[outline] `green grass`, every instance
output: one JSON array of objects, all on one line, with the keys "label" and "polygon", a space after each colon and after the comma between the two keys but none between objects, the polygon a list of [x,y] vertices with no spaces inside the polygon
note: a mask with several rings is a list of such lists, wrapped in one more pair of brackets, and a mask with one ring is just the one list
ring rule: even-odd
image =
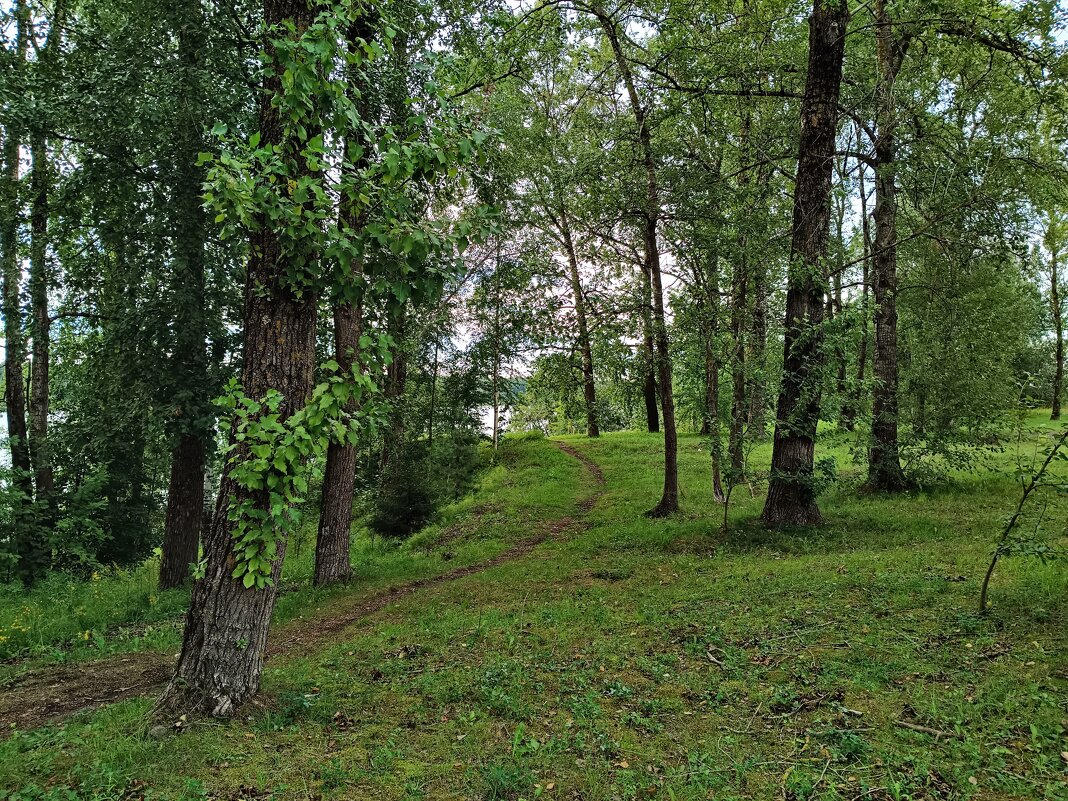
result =
[{"label": "green grass", "polygon": [[[172,652],[180,645],[181,628],[189,591],[158,592],[158,558],[154,556],[138,567],[101,569],[84,582],[62,574],[52,575],[26,592],[19,583],[0,584],[0,662],[0,682],[16,673],[50,664],[77,662],[119,652],[146,650]],[[373,540],[365,528],[357,526],[351,559],[359,582],[355,590],[369,594],[400,581],[429,577],[455,566],[473,563],[501,552],[523,534],[528,521],[506,513],[500,503],[485,504],[470,495],[442,510],[437,521],[407,542],[400,544]],[[544,479],[559,479],[559,474],[578,471],[571,458],[552,449],[515,470],[509,453],[493,464],[487,452],[483,454],[486,465],[479,482],[480,496],[507,499],[508,486],[528,482],[522,490],[530,518],[560,516],[568,503],[574,503],[571,495],[553,493],[554,483],[547,484],[541,498],[535,490]],[[353,588],[312,589],[316,520],[309,520],[291,540],[284,573],[283,590],[275,615],[275,623],[288,623],[341,595],[353,595]],[[456,541],[449,551],[449,564],[427,548],[457,527],[466,531],[482,520],[494,523]]]},{"label": "green grass", "polygon": [[[1060,799],[1068,797],[1068,614],[1064,566],[1009,558],[997,572],[990,616],[976,616],[978,586],[996,534],[1018,495],[1011,452],[993,455],[989,465],[930,490],[893,498],[863,495],[844,440],[831,437],[820,453],[838,458],[843,480],[820,501],[828,522],[818,529],[772,533],[754,524],[764,498],[736,492],[725,539],[708,482],[708,445],[691,435],[681,441],[682,514],[659,522],[641,516],[659,498],[660,443],[656,436],[630,433],[567,441],[589,454],[606,472],[606,492],[581,526],[574,525],[521,560],[411,595],[354,626],[320,652],[270,663],[261,702],[232,723],[195,722],[185,734],[159,739],[148,736],[150,698],[123,702],[49,729],[15,733],[0,745],[0,786],[18,792],[15,798],[112,798],[535,799],[894,799]],[[427,575],[499,552],[542,522],[578,514],[578,502],[596,490],[581,465],[543,440],[506,439],[500,465],[486,475],[478,492],[403,549],[359,550],[360,578],[352,588],[319,594],[303,588],[282,596],[278,620],[330,609],[405,577]],[[457,533],[448,564],[432,545],[444,531]],[[954,733],[942,739],[898,726],[896,720]],[[1068,502],[1051,495],[1048,516],[1063,522]],[[753,465],[766,465],[770,450],[764,445],[753,454]]]}]

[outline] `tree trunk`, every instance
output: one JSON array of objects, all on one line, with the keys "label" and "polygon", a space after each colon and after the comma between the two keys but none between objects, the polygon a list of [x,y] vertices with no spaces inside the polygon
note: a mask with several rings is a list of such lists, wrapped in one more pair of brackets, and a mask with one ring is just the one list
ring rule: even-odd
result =
[{"label": "tree trunk", "polygon": [[433,452],[437,399],[437,391],[440,365],[439,364],[439,351],[440,345],[438,341],[435,341],[431,378],[430,396],[430,400],[428,412],[428,451],[432,457]]},{"label": "tree trunk", "polygon": [[172,450],[170,475],[159,581],[160,590],[177,588],[189,581],[191,576],[190,565],[197,561],[201,528],[204,515],[204,486],[205,441],[195,434],[186,434]]},{"label": "tree trunk", "polygon": [[[50,339],[51,319],[48,307],[49,194],[51,189],[51,164],[42,121],[36,121],[31,140],[32,167],[31,180],[31,240],[29,288],[30,292],[32,345],[31,384],[29,403],[29,439],[30,457],[34,468],[37,505],[44,514],[43,525],[51,528],[53,513],[54,473],[48,437],[50,406]],[[49,20],[49,29],[45,44],[39,56],[38,67],[42,81],[48,83],[54,80],[55,55],[61,46],[61,38],[65,26],[66,0],[57,0]]]},{"label": "tree trunk", "polygon": [[[271,583],[263,589],[249,589],[231,575],[235,559],[232,521],[228,515],[232,504],[249,498],[264,510],[268,499],[266,493],[246,490],[234,480],[230,464],[224,471],[214,517],[205,545],[206,573],[195,585],[176,673],[160,701],[160,708],[173,711],[202,710],[217,716],[230,715],[257,692],[264,661],[267,633],[276,598],[286,546],[285,532],[278,532],[277,551],[270,570]],[[312,293],[295,294],[288,285],[279,237],[263,218],[251,236],[243,319],[245,341],[242,380],[245,395],[260,400],[273,388],[284,398],[280,416],[283,420],[304,406],[311,394],[315,355],[316,299]],[[300,142],[283,140],[283,126],[272,98],[282,93],[280,69],[267,78],[258,113],[261,143],[280,147],[299,161]],[[314,17],[314,6],[306,0],[265,0],[265,22],[269,27],[289,20],[298,32],[308,28]],[[235,460],[248,456],[231,431]],[[269,52],[271,62],[278,62],[277,53]]]},{"label": "tree trunk", "polygon": [[[357,445],[347,442],[343,444],[331,442],[328,449],[324,475],[315,559],[314,586],[323,586],[347,580],[351,573],[350,556],[353,500],[357,455]],[[358,304],[340,303],[334,308],[335,358],[343,375],[350,375],[358,365],[359,340],[362,334],[362,310]],[[355,401],[349,403],[348,411],[355,411]]]},{"label": "tree trunk", "polygon": [[868,486],[879,491],[894,492],[906,489],[907,483],[900,461],[898,430],[899,423],[898,390],[896,293],[897,289],[896,166],[896,109],[893,94],[894,84],[904,56],[905,44],[896,38],[885,8],[885,0],[875,0],[878,73],[876,88],[877,116],[877,133],[875,145],[875,240],[872,261],[875,335],[873,369],[874,377],[872,431],[869,455]]},{"label": "tree trunk", "polygon": [[656,376],[659,387],[664,433],[664,480],[662,498],[649,515],[656,517],[669,515],[678,510],[677,434],[673,394],[672,366],[667,328],[657,229],[661,211],[655,159],[647,113],[639,98],[630,65],[624,54],[614,22],[599,6],[593,6],[593,11],[612,48],[619,71],[627,92],[637,131],[646,180],[644,207],[642,211],[644,259],[651,285],[653,328],[656,362]]},{"label": "tree trunk", "polygon": [[767,419],[767,385],[766,374],[768,321],[768,287],[766,266],[759,261],[750,265],[750,270],[753,274],[753,308],[747,361],[749,409],[747,421],[747,426],[751,436],[762,440],[766,437]]},{"label": "tree trunk", "polygon": [[407,306],[400,308],[390,320],[389,329],[394,342],[392,363],[387,367],[385,397],[389,402],[388,423],[383,434],[383,443],[380,461],[381,471],[385,473],[394,459],[400,458],[405,436],[405,422],[402,404],[406,388],[407,374],[407,357],[404,343],[407,321]]},{"label": "tree trunk", "polygon": [[570,283],[576,312],[578,344],[580,349],[587,422],[587,437],[596,438],[600,435],[597,413],[595,379],[591,344],[585,302],[579,270],[577,256],[566,209],[561,208],[559,212],[560,231],[567,251]]},{"label": "tree trunk", "polygon": [[653,336],[652,313],[652,287],[648,271],[643,264],[641,272],[642,283],[641,312],[643,339],[642,347],[643,397],[646,415],[648,433],[660,433],[659,404],[659,395],[656,379],[656,360]]},{"label": "tree trunk", "polygon": [[813,525],[821,521],[813,486],[815,436],[820,410],[820,389],[825,359],[822,352],[823,301],[826,281],[824,270],[831,209],[831,185],[836,141],[838,110],[849,10],[845,0],[815,0],[810,25],[808,72],[801,112],[801,125],[786,306],[783,379],[778,402],[770,482],[762,519],[768,525]]},{"label": "tree trunk", "polygon": [[[24,373],[26,356],[21,299],[22,276],[18,250],[20,213],[19,186],[21,132],[12,121],[5,126],[2,216],[0,231],[0,258],[2,262],[5,361],[5,402],[7,430],[15,481],[26,503],[32,500],[33,492],[32,466],[29,452]],[[15,63],[11,69],[21,71],[26,57],[28,38],[27,6],[24,0],[16,0],[14,11],[17,26]],[[21,554],[23,533],[18,544]],[[21,513],[28,511],[24,504]]]},{"label": "tree trunk", "polygon": [[[314,586],[324,586],[348,580],[351,575],[350,551],[355,478],[358,456],[356,444],[348,441],[343,444],[332,441],[328,447],[324,474],[315,555]],[[353,259],[344,271],[352,297],[343,296],[335,302],[333,314],[334,320],[335,360],[342,375],[354,377],[354,370],[361,369],[359,355],[361,337],[363,333],[363,264]],[[351,25],[347,35],[349,52],[355,54],[372,37],[378,16],[372,7],[367,7]],[[358,77],[350,74],[346,90],[365,118],[369,116],[366,87],[358,85]],[[361,215],[346,203],[341,206],[340,222],[356,234],[366,222]],[[354,399],[347,405],[347,411],[354,414],[359,403]],[[360,142],[349,142],[348,153]],[[356,167],[366,166],[361,159]]]},{"label": "tree trunk", "polygon": [[[499,446],[500,414],[500,378],[501,364],[500,339],[500,301],[499,284],[495,289],[494,324],[492,368],[492,401],[493,405],[492,414],[492,446],[495,454]],[[498,239],[497,250],[496,270],[500,271],[500,244]]]},{"label": "tree trunk", "polygon": [[175,381],[175,397],[181,400],[173,410],[171,466],[160,571],[160,589],[178,588],[190,578],[189,564],[196,561],[204,518],[205,466],[207,453],[212,449],[214,432],[212,402],[215,387],[209,381],[205,287],[206,260],[205,245],[208,235],[208,220],[201,198],[205,170],[196,164],[203,147],[201,107],[203,96],[199,73],[206,45],[205,21],[200,4],[187,2],[176,5],[174,25],[177,40],[182,100],[175,146],[175,184],[173,200],[175,251],[173,289],[175,300],[175,341],[172,371]]}]

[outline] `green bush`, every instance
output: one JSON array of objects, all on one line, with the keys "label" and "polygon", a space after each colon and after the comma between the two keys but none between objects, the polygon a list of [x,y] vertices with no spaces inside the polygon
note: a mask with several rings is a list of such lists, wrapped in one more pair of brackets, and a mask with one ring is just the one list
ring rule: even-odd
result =
[{"label": "green bush", "polygon": [[410,536],[433,520],[442,505],[460,498],[470,490],[482,465],[476,433],[467,431],[459,431],[435,440],[432,449],[425,440],[408,443],[389,459],[379,478],[370,521],[371,529],[383,537],[399,539]]}]

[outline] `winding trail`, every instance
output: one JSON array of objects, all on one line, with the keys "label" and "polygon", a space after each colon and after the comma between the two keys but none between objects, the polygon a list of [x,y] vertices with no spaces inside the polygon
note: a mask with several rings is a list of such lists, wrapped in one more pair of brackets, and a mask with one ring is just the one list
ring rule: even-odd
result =
[{"label": "winding trail", "polygon": [[[0,689],[0,731],[25,730],[61,721],[72,715],[159,690],[171,677],[175,660],[170,656],[152,651],[113,656],[92,662],[43,669],[26,673]],[[453,569],[432,577],[408,581],[346,607],[343,598],[325,608],[321,614],[286,624],[268,646],[268,659],[308,653],[342,631],[361,622],[371,615],[414,593],[479,573],[526,556],[543,543],[572,530],[588,527],[582,519],[604,494],[605,477],[602,470],[590,457],[568,444],[553,439],[552,444],[583,464],[594,484],[594,492],[578,502],[578,518],[566,517],[541,523],[533,533],[496,556],[478,563]]]}]

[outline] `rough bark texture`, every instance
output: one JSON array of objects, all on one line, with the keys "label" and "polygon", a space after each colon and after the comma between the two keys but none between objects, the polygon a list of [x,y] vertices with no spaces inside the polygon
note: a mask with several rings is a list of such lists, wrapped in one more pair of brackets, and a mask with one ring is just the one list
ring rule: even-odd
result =
[{"label": "rough bark texture", "polygon": [[[5,396],[6,418],[12,466],[16,472],[16,481],[26,499],[31,499],[33,492],[32,467],[29,454],[24,375],[26,353],[21,302],[21,274],[18,251],[19,204],[19,167],[21,131],[10,121],[4,131],[2,202],[2,219],[0,223],[0,258],[2,262],[4,330],[5,344]],[[28,31],[25,0],[18,0],[15,5],[15,16],[17,23],[15,69],[20,69],[26,57]]]},{"label": "rough bark texture", "polygon": [[172,589],[181,586],[191,579],[190,565],[197,561],[201,528],[203,519],[205,443],[202,438],[194,434],[186,434],[172,450],[170,475],[159,581],[160,590]]},{"label": "rough bark texture", "polygon": [[177,380],[175,397],[179,400],[173,412],[173,441],[160,574],[160,588],[167,589],[183,585],[190,577],[189,565],[197,559],[203,518],[206,455],[213,445],[211,398],[215,390],[208,382],[207,330],[205,292],[207,217],[201,199],[204,171],[197,166],[198,154],[203,148],[199,110],[203,95],[199,77],[205,42],[205,23],[199,2],[176,5],[174,25],[178,43],[181,100],[175,150],[175,183],[172,207],[175,250],[173,282],[175,342],[172,371]]},{"label": "rough bark texture", "polygon": [[898,398],[897,334],[896,294],[897,290],[896,113],[894,95],[894,84],[904,56],[906,43],[896,38],[883,0],[875,0],[878,76],[876,90],[877,114],[877,134],[875,144],[875,237],[872,267],[875,330],[873,369],[874,377],[872,431],[869,453],[868,486],[876,490],[892,492],[904,489],[908,485],[900,462],[898,431],[899,421]]},{"label": "rough bark texture", "polygon": [[651,292],[652,288],[648,271],[643,264],[641,270],[641,303],[640,307],[643,337],[641,354],[643,374],[643,384],[642,388],[646,417],[647,429],[648,433],[660,433],[659,396],[656,379],[656,360],[653,336]]},{"label": "rough bark texture", "polygon": [[[343,445],[332,442],[328,449],[323,481],[323,487],[315,557],[314,582],[316,586],[323,586],[347,580],[351,575],[350,555],[353,501],[357,453],[356,445],[349,443]],[[349,374],[358,362],[359,341],[362,331],[361,319],[362,313],[358,304],[340,303],[334,309],[335,358],[343,374]],[[350,401],[349,411],[355,411],[356,403]]]},{"label": "rough bark texture", "polygon": [[650,280],[652,304],[652,331],[655,350],[656,376],[659,387],[660,403],[664,434],[664,482],[661,500],[650,512],[651,516],[666,516],[678,510],[677,434],[673,394],[672,367],[666,320],[664,295],[657,230],[661,211],[656,166],[647,114],[638,94],[630,65],[622,49],[615,23],[599,6],[593,6],[594,13],[612,48],[628,97],[637,130],[641,157],[646,177],[644,206],[642,210],[644,265]]},{"label": "rough bark texture", "polygon": [[[324,586],[348,580],[351,575],[350,550],[356,464],[358,459],[357,446],[352,443],[341,444],[332,442],[329,446],[325,465],[315,557],[314,585]],[[350,375],[359,364],[359,342],[363,332],[362,263],[353,260],[344,273],[353,296],[337,300],[334,309],[335,358],[343,375]],[[367,8],[348,30],[348,47],[352,53],[370,40],[377,17],[373,9]],[[357,75],[350,75],[347,88],[350,100],[356,103],[366,118],[368,108],[366,87],[359,84]],[[341,209],[341,222],[355,234],[362,228],[365,220],[347,202]],[[356,411],[359,402],[351,400],[346,410],[351,413]]]},{"label": "rough bark texture", "polygon": [[822,521],[813,490],[814,450],[824,358],[822,352],[823,301],[826,282],[824,268],[831,210],[831,180],[833,170],[838,116],[837,109],[843,69],[845,39],[849,13],[845,0],[815,0],[810,25],[808,71],[801,113],[801,125],[786,306],[783,377],[778,403],[770,482],[762,518],[768,525],[811,525]]},{"label": "rough bark texture", "polygon": [[567,252],[569,277],[576,314],[577,326],[577,342],[580,353],[587,421],[587,436],[593,439],[600,436],[596,402],[596,390],[592,352],[585,301],[575,246],[571,231],[567,210],[561,208],[558,215],[560,231]]},{"label": "rough bark texture", "polygon": [[[257,692],[264,661],[268,625],[275,603],[286,543],[284,533],[279,533],[277,554],[271,568],[272,584],[261,590],[247,589],[232,574],[235,559],[229,510],[231,503],[248,498],[263,506],[266,493],[247,491],[234,481],[229,468],[224,471],[214,517],[205,543],[206,575],[195,584],[176,673],[160,701],[160,709],[172,711],[201,710],[217,716],[230,715]],[[269,226],[262,224],[251,236],[243,319],[246,335],[241,380],[247,396],[262,399],[272,388],[283,395],[282,417],[287,417],[305,404],[311,393],[315,355],[316,301],[310,292],[296,297],[288,287],[278,236]],[[289,150],[299,149],[299,144],[282,142],[282,124],[270,98],[282,90],[278,77],[269,77],[260,103],[259,128],[262,143],[280,145]],[[302,0],[265,0],[265,21],[269,26],[289,19],[299,32],[313,20],[312,5]]]}]

